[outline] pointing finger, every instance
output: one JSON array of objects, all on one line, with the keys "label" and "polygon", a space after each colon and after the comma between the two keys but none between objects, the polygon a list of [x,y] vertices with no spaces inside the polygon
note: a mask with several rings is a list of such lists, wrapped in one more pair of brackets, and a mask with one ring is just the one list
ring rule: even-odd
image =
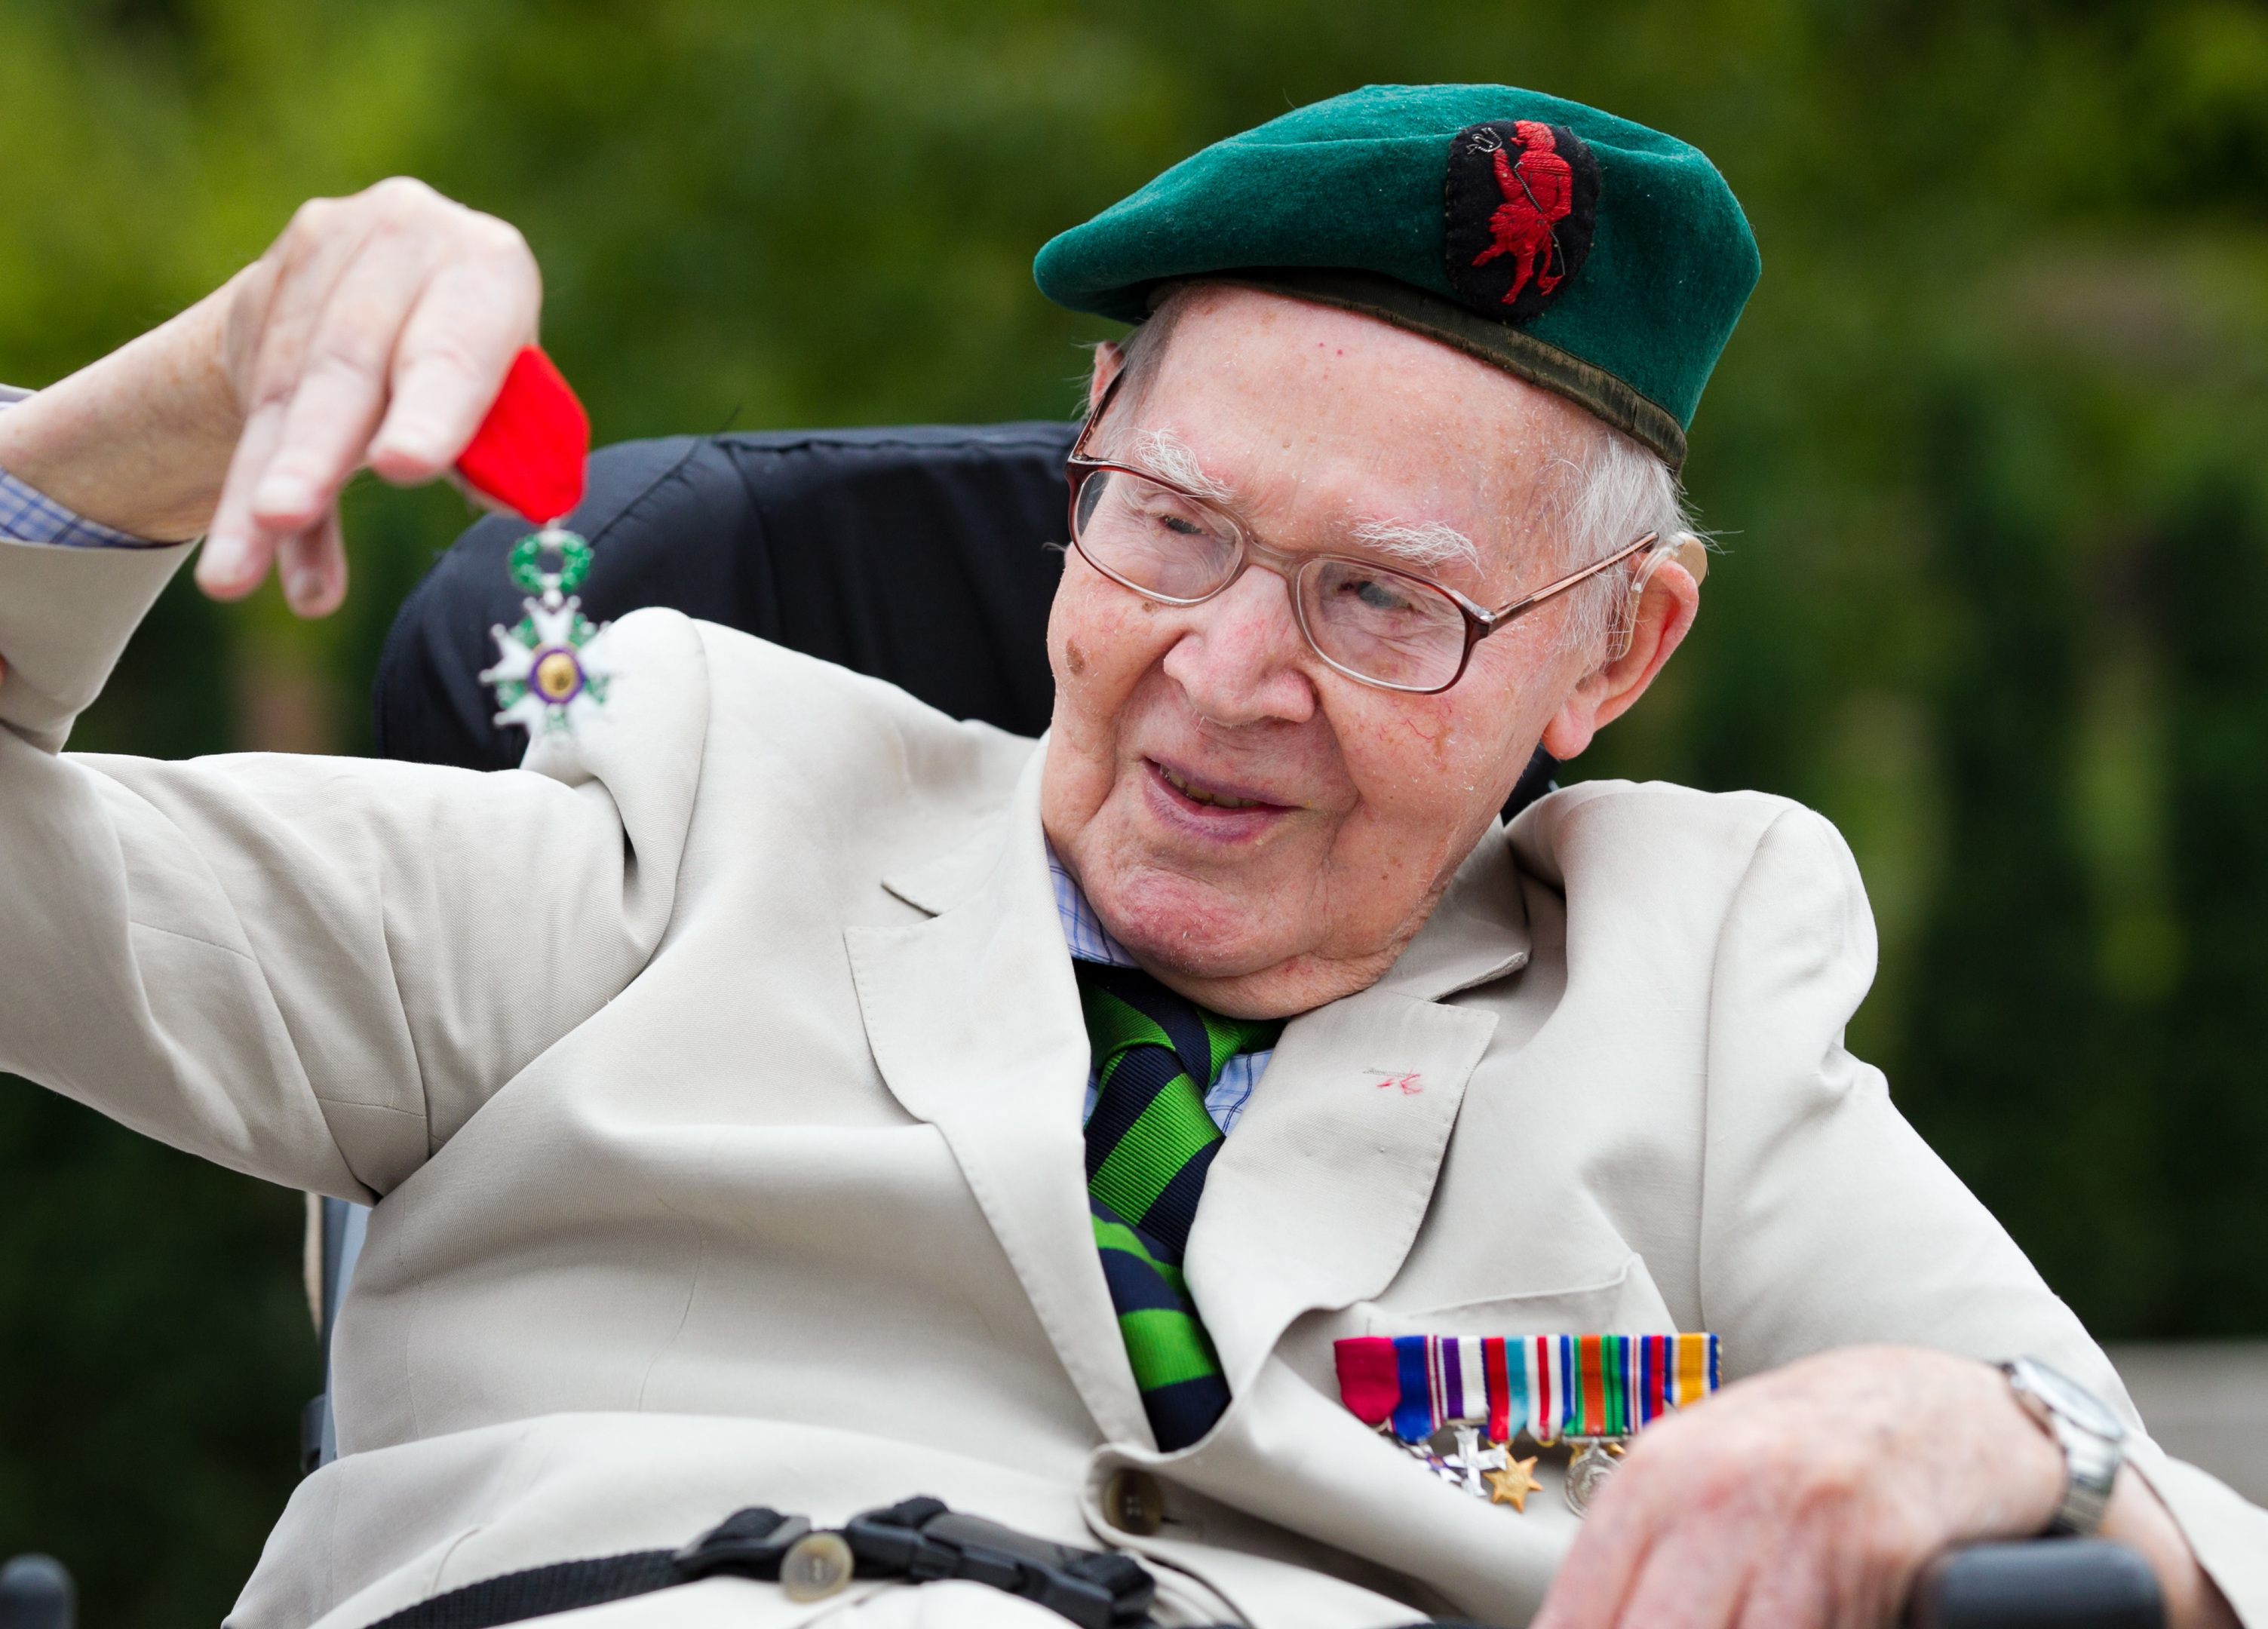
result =
[{"label": "pointing finger", "polygon": [[383,411],[396,341],[429,274],[420,246],[387,229],[366,239],[363,252],[338,281],[308,334],[279,442],[254,491],[254,514],[261,525],[295,531],[313,526],[358,466]]},{"label": "pointing finger", "polygon": [[225,600],[241,599],[254,591],[265,577],[280,537],[257,522],[253,512],[252,492],[281,433],[286,404],[276,402],[254,409],[247,419],[231,459],[221,495],[195,571],[198,584],[210,597]]},{"label": "pointing finger", "polygon": [[314,618],[330,615],[344,599],[348,584],[348,568],[339,514],[335,507],[328,511],[314,527],[287,538],[277,551],[278,572],[288,605],[300,617]]},{"label": "pointing finger", "polygon": [[247,279],[229,317],[224,345],[246,420],[231,459],[197,569],[197,580],[210,595],[239,599],[259,586],[282,536],[311,522],[319,511],[310,505],[304,520],[287,518],[282,527],[262,525],[255,512],[255,495],[282,439],[307,339],[325,300],[369,231],[368,225],[336,201],[317,200],[303,206]]},{"label": "pointing finger", "polygon": [[316,200],[302,205],[285,231],[261,258],[268,276],[253,281],[247,292],[258,298],[232,313],[232,358],[240,396],[247,411],[294,394],[307,344],[333,292],[378,225],[377,214],[350,200]]},{"label": "pointing finger", "polygon": [[430,479],[446,471],[468,445],[490,409],[519,349],[535,340],[541,290],[533,258],[517,232],[495,222],[494,246],[486,253],[442,267],[423,288],[395,350],[390,407],[370,450],[369,462],[385,479],[404,483]]}]

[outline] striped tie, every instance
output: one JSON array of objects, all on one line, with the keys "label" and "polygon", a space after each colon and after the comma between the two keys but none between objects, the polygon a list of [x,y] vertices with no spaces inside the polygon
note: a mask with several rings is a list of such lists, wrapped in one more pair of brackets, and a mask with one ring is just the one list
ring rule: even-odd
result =
[{"label": "striped tie", "polygon": [[1224,1139],[1204,1106],[1205,1095],[1232,1056],[1274,1045],[1282,1022],[1229,1020],[1196,1006],[1138,969],[1076,963],[1099,1091],[1086,1129],[1086,1168],[1094,1233],[1139,1391],[1160,1450],[1176,1450],[1201,1438],[1227,1406],[1229,1392],[1217,1356],[1184,1284],[1181,1264],[1208,1168]]}]

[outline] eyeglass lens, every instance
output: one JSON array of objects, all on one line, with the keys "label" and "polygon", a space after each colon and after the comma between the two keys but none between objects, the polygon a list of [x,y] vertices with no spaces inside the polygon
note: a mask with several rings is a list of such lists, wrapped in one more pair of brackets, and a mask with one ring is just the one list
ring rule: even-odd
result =
[{"label": "eyeglass lens", "polygon": [[[1319,654],[1344,672],[1375,683],[1414,690],[1438,689],[1454,679],[1463,660],[1466,639],[1464,614],[1445,594],[1413,578],[1345,557],[1313,557],[1298,570],[1292,586],[1302,627]],[[1087,475],[1079,490],[1074,517],[1074,541],[1099,569],[1140,591],[1173,602],[1193,603],[1219,591],[1233,575],[1242,557],[1242,539],[1233,520],[1206,503],[1126,471],[1101,468]]]}]

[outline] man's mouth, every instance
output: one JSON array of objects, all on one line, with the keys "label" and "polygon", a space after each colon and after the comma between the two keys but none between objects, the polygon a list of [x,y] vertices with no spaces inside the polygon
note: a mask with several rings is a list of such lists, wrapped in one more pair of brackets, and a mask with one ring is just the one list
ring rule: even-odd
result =
[{"label": "man's mouth", "polygon": [[1201,805],[1232,810],[1285,807],[1260,799],[1239,797],[1223,792],[1207,788],[1189,779],[1168,766],[1152,760],[1152,765],[1163,779],[1179,793]]}]

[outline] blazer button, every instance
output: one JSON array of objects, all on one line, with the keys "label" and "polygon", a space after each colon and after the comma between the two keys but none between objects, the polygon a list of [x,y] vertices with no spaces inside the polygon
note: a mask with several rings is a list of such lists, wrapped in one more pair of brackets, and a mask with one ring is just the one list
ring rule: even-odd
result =
[{"label": "blazer button", "polygon": [[846,1541],[836,1532],[825,1530],[809,1533],[792,1545],[781,1560],[777,1575],[788,1599],[799,1603],[816,1601],[840,1592],[851,1581],[855,1570],[855,1556]]},{"label": "blazer button", "polygon": [[1164,1519],[1163,1492],[1155,1478],[1140,1470],[1127,1468],[1117,1471],[1107,1483],[1102,1501],[1106,1518],[1118,1529],[1137,1536],[1149,1536],[1159,1532]]}]

